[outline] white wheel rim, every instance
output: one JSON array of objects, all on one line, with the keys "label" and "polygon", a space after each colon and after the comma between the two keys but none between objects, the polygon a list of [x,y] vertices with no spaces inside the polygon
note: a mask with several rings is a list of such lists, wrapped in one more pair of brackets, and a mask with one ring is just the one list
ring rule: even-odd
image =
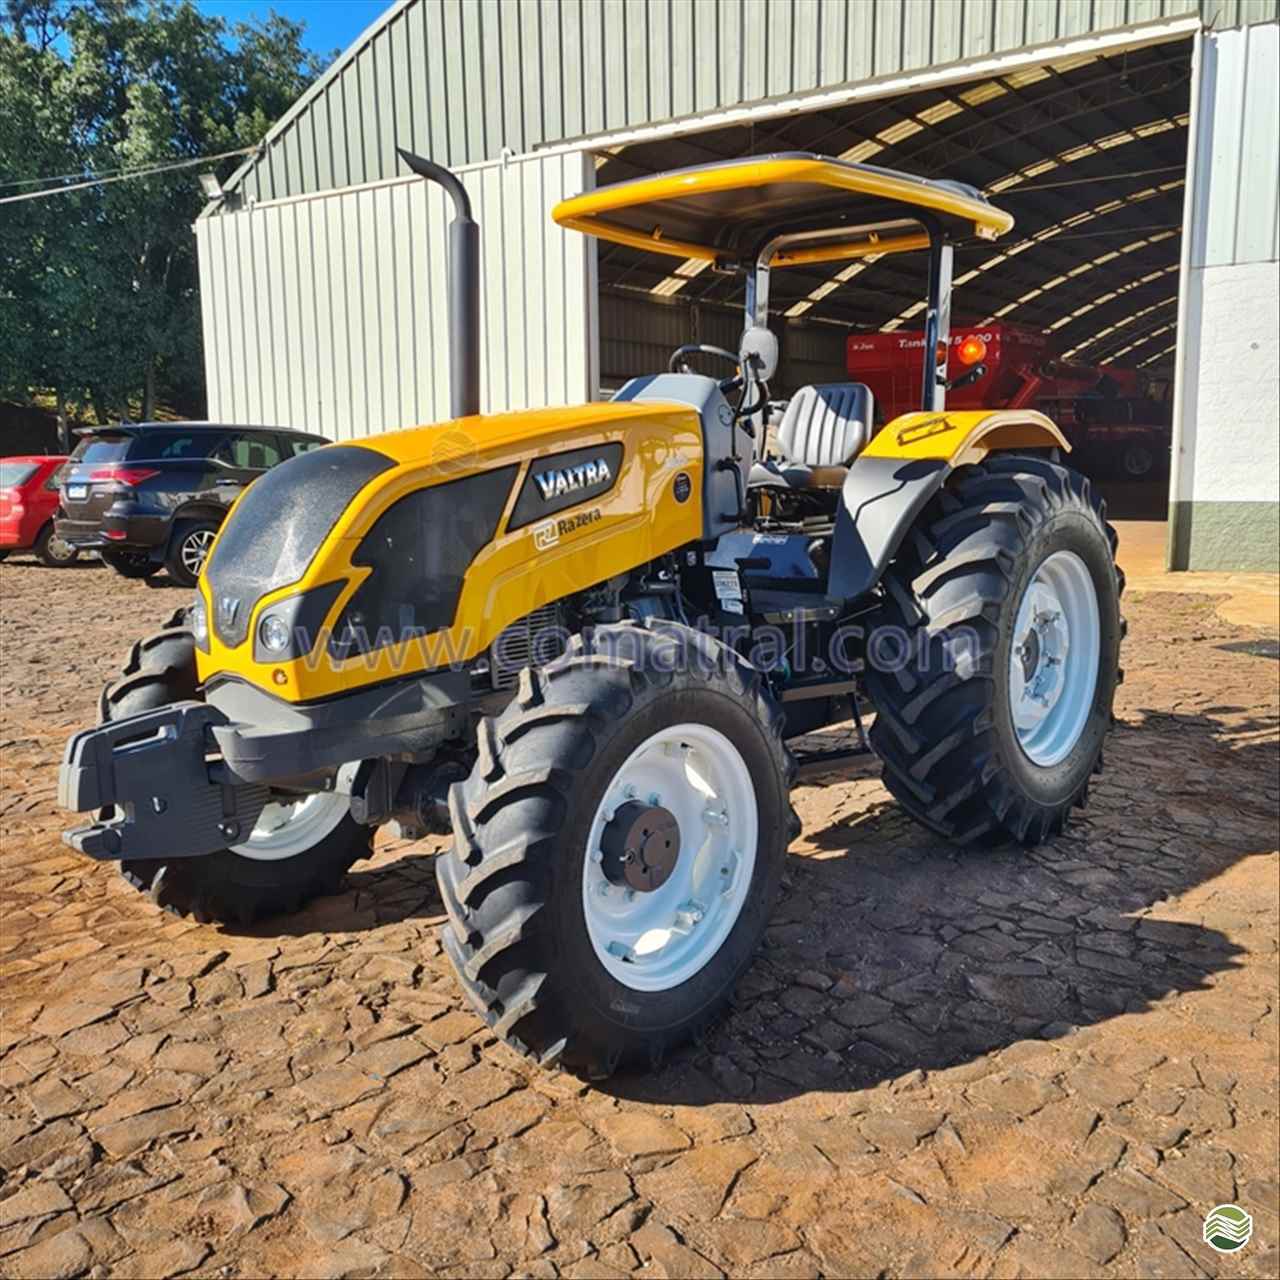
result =
[{"label": "white wheel rim", "polygon": [[1009,659],[1010,708],[1020,748],[1035,765],[1048,768],[1064,759],[1076,745],[1088,720],[1095,693],[1101,647],[1100,618],[1097,595],[1089,569],[1075,552],[1059,551],[1042,562],[1024,593],[1016,617]]},{"label": "white wheel rim", "polygon": [[181,549],[181,559],[184,567],[195,576],[199,575],[215,535],[211,530],[195,530],[184,539]]},{"label": "white wheel rim", "polygon": [[[739,751],[727,737],[707,725],[687,723],[660,730],[636,749],[617,772],[597,810],[589,833],[582,888],[585,922],[596,955],[611,977],[635,991],[660,991],[674,988],[698,973],[720,950],[741,913],[753,876],[758,833],[757,801],[750,773]],[[663,807],[675,817],[680,835],[679,855],[669,878],[656,891],[640,892],[611,883],[604,874],[602,848],[603,832],[616,810],[630,799]]]},{"label": "white wheel rim", "polygon": [[48,550],[53,558],[59,560],[68,560],[75,554],[75,548],[69,543],[55,536],[48,542]]},{"label": "white wheel rim", "polygon": [[1126,469],[1132,476],[1141,476],[1151,469],[1153,459],[1151,454],[1144,446],[1132,446],[1125,456]]},{"label": "white wheel rim", "polygon": [[293,802],[269,802],[263,809],[246,841],[229,847],[233,853],[255,861],[278,861],[307,852],[334,830],[349,810],[349,797],[333,792],[321,792],[304,796]]}]

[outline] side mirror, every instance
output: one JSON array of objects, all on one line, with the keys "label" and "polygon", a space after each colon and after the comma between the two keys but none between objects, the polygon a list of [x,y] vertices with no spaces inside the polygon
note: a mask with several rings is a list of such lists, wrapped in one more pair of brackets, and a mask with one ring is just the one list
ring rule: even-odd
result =
[{"label": "side mirror", "polygon": [[779,355],[778,338],[765,326],[753,325],[744,330],[739,349],[739,361],[745,378],[751,381],[769,381],[777,370]]}]

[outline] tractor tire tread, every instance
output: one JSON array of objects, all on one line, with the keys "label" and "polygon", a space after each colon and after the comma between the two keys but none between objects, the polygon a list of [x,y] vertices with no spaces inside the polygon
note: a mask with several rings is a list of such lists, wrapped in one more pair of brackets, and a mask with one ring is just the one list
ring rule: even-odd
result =
[{"label": "tractor tire tread", "polygon": [[[977,697],[978,682],[993,681],[998,618],[1014,582],[1017,556],[1031,536],[1058,513],[1069,508],[1099,523],[1114,557],[1117,538],[1098,495],[1085,477],[1046,459],[1021,455],[992,455],[979,464],[961,468],[924,515],[920,538],[910,541],[886,573],[884,598],[876,623],[904,629],[914,642],[910,652],[928,652],[931,661],[914,666],[914,679],[870,666],[865,679],[877,713],[868,738],[881,760],[884,785],[910,815],[932,832],[961,845],[1007,837],[1032,845],[1061,830],[1071,810],[1087,800],[1087,782],[1061,804],[1048,809],[1030,802],[1015,790],[988,737],[993,731],[989,696]],[[977,653],[958,651],[960,627],[976,638]],[[951,664],[932,660],[944,651],[956,659]],[[1117,590],[1123,592],[1124,576],[1116,570]]]},{"label": "tractor tire tread", "polygon": [[[543,1067],[562,1064],[595,1079],[611,1073],[622,1059],[613,1050],[577,1036],[569,974],[557,973],[536,948],[564,817],[577,784],[577,772],[595,757],[602,726],[631,710],[637,699],[659,691],[672,678],[662,656],[683,646],[697,658],[689,668],[749,702],[790,787],[797,767],[782,738],[783,718],[754,669],[711,638],[676,624],[652,620],[593,628],[579,634],[563,656],[540,668],[522,671],[512,703],[480,729],[481,755],[469,779],[452,787],[449,800],[455,833],[454,846],[436,858],[437,880],[448,923],[441,930],[441,941],[470,1003],[490,1029],[516,1051]],[[496,820],[522,804],[531,811],[519,834],[491,845],[489,831]],[[648,662],[640,663],[609,651],[623,641],[642,645]],[[786,827],[792,839],[799,829],[799,820],[788,802]],[[590,685],[576,678],[590,674]]]}]

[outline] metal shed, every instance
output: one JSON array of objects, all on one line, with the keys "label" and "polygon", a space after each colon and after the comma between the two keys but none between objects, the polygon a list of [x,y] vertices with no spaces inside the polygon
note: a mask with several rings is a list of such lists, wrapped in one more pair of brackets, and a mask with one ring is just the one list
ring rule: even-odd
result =
[{"label": "metal shed", "polygon": [[[342,439],[444,415],[443,199],[397,169],[397,144],[461,168],[484,232],[485,409],[570,402],[606,392],[689,337],[734,347],[738,323],[731,280],[559,231],[547,214],[561,196],[641,172],[730,155],[809,149],[978,183],[1018,216],[1018,229],[994,250],[965,251],[957,260],[958,302],[976,318],[1006,318],[1050,332],[1073,359],[1122,359],[1168,373],[1175,389],[1170,554],[1176,567],[1274,568],[1280,536],[1274,405],[1280,397],[1280,352],[1277,348],[1277,0],[472,0],[399,0],[296,102],[197,223],[211,415],[315,427]],[[849,332],[911,326],[920,291],[909,266],[890,261],[785,273],[773,302],[783,347],[783,390],[838,372]],[[1242,306],[1259,321],[1248,337],[1221,316]]]}]

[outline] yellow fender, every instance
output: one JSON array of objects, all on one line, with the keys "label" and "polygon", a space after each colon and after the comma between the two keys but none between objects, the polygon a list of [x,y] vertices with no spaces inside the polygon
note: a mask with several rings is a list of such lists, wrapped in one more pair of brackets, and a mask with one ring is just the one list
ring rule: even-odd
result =
[{"label": "yellow fender", "polygon": [[986,410],[981,409],[949,412],[913,412],[898,416],[878,432],[859,458],[938,459],[947,461],[951,467],[979,462],[990,452],[1052,447],[1070,451],[1071,446],[1059,428],[1043,414],[1033,410],[1019,409]]},{"label": "yellow fender", "polygon": [[922,510],[956,467],[981,462],[990,452],[1053,448],[1069,451],[1071,447],[1060,429],[1046,416],[1034,410],[1004,409],[904,413],[886,425],[854,461],[844,482],[834,532],[829,588],[830,594],[851,600],[873,589]]}]

